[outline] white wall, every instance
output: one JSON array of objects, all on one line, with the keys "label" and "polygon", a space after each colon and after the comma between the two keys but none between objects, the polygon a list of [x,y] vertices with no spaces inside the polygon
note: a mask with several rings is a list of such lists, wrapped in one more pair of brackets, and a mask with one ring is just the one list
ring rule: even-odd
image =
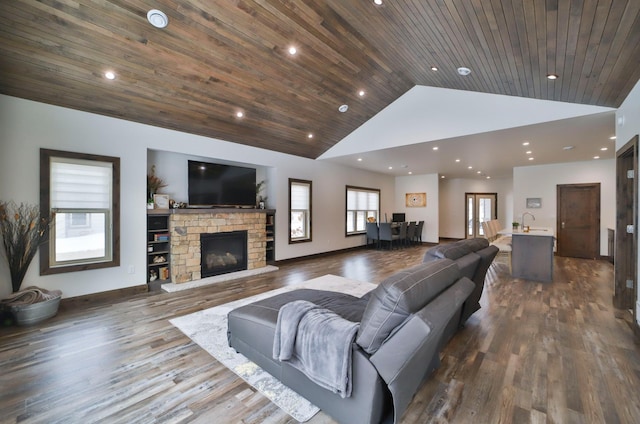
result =
[{"label": "white wall", "polygon": [[[269,207],[276,209],[276,259],[284,259],[358,246],[364,244],[364,236],[345,237],[345,185],[363,186],[381,189],[381,210],[393,210],[395,202],[395,179],[389,176],[222,141],[1,95],[0,96],[0,142],[3,151],[0,157],[0,199],[39,203],[39,148],[46,148],[121,157],[121,267],[44,276],[38,276],[38,256],[34,259],[23,284],[39,286],[48,289],[62,289],[64,298],[146,284],[146,179],[148,160],[148,149],[262,166],[268,181]],[[313,181],[313,242],[288,246],[287,233],[288,181],[290,177]],[[168,179],[180,173],[179,166],[170,161],[157,160],[156,175]],[[6,265],[4,260],[0,264],[0,297],[11,292],[9,275]],[[168,186],[167,192],[180,191],[178,187]],[[127,272],[131,266],[135,269],[133,275]]]},{"label": "white wall", "polygon": [[[636,135],[640,134],[640,81],[638,81],[627,98],[625,100],[616,113],[616,150],[617,152]],[[636,316],[640,325],[640,290],[637,291],[638,296],[636,306]],[[637,255],[639,255],[637,263],[636,269],[640,274],[640,249]],[[636,210],[640,210],[640,205],[636,205]],[[636,282],[640,281],[637,274]],[[640,203],[640,193],[638,193],[638,198]]]},{"label": "white wall", "polygon": [[502,227],[509,226],[513,219],[513,179],[440,179],[439,214],[439,229],[440,237],[461,239],[466,237],[465,224],[465,193],[497,193],[497,215]]},{"label": "white wall", "polygon": [[[439,214],[438,201],[439,195],[438,174],[421,175],[396,177],[395,184],[395,208],[391,211],[387,212],[390,221],[392,212],[405,213],[407,221],[425,221],[422,233],[422,242],[438,243],[439,237]],[[406,193],[426,193],[426,207],[406,207]]]},{"label": "white wall", "polygon": [[[608,255],[608,228],[615,228],[615,190],[616,184],[615,159],[557,164],[520,167],[514,168],[514,199],[513,208],[515,221],[520,221],[523,212],[531,212],[535,217],[535,224],[528,215],[525,219],[528,225],[539,227],[551,227],[557,232],[556,224],[557,208],[557,185],[564,184],[601,183],[600,250],[600,255]],[[526,198],[542,198],[542,207],[538,209],[526,209]]]}]

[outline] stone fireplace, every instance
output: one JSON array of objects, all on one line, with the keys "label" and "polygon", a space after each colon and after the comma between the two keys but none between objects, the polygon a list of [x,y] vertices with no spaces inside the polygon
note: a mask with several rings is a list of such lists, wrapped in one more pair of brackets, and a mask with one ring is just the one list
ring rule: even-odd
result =
[{"label": "stone fireplace", "polygon": [[[206,277],[202,273],[202,249],[201,234],[217,234],[241,232],[246,232],[246,255],[246,265],[245,269],[249,270],[266,267],[266,235],[265,230],[266,214],[263,210],[223,209],[175,209],[170,216],[171,254],[171,279],[173,283],[183,283],[200,279]],[[219,262],[219,260],[211,256],[210,261]],[[227,256],[227,262],[234,262]],[[221,253],[226,256],[227,250]]]},{"label": "stone fireplace", "polygon": [[201,277],[203,278],[228,273],[245,270],[247,269],[247,231],[232,231],[234,232],[206,233],[200,234],[201,254]]}]

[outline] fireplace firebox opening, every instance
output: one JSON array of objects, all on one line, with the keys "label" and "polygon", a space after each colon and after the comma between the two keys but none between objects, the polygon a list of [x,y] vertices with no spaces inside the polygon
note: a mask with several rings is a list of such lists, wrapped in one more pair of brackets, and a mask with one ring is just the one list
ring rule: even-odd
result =
[{"label": "fireplace firebox opening", "polygon": [[239,271],[247,270],[247,231],[231,231],[233,232],[211,233],[204,233],[200,235],[201,249],[201,276],[202,278]]}]

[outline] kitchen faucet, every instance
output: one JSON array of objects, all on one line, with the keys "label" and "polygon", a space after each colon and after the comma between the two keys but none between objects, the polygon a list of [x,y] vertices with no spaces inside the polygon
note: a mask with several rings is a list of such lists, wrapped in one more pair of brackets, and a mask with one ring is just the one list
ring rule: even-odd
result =
[{"label": "kitchen faucet", "polygon": [[524,231],[525,226],[524,219],[525,215],[530,215],[535,222],[535,216],[532,214],[528,212],[524,212],[522,215],[521,221],[521,225]]}]

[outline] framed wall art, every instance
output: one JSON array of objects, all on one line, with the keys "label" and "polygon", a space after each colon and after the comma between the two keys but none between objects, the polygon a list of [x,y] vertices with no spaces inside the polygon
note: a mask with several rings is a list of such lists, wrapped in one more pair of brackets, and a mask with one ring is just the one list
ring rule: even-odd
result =
[{"label": "framed wall art", "polygon": [[426,193],[406,193],[406,207],[426,207]]},{"label": "framed wall art", "polygon": [[526,208],[541,208],[541,198],[527,198],[526,201]]}]

